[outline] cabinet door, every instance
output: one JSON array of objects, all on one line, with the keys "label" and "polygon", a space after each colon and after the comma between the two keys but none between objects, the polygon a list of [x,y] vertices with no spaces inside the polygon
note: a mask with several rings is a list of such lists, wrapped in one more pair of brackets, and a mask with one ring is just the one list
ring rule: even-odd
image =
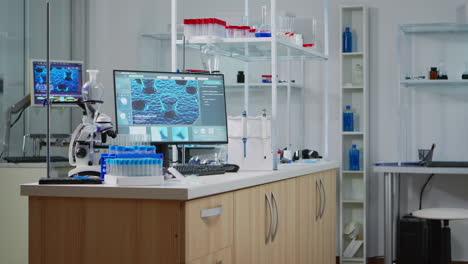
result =
[{"label": "cabinet door", "polygon": [[321,263],[327,264],[331,264],[336,262],[336,170],[331,170],[323,173],[322,178],[324,194],[323,214],[321,219],[324,236],[323,237],[324,245],[324,249],[323,253],[324,261]]},{"label": "cabinet door", "polygon": [[296,208],[297,212],[296,223],[297,245],[296,249],[297,261],[298,264],[304,264],[321,263],[319,260],[321,252],[320,247],[321,242],[318,236],[320,232],[318,224],[318,220],[320,205],[319,178],[319,174],[313,174],[297,178],[296,185]]},{"label": "cabinet door", "polygon": [[266,237],[270,229],[273,211],[270,197],[266,195],[265,186],[258,186],[234,192],[234,235],[233,262],[240,264],[269,264],[267,261]]},{"label": "cabinet door", "polygon": [[296,200],[296,179],[290,179],[266,185],[265,188],[268,194],[270,194],[272,199],[274,215],[274,223],[270,241],[267,245],[267,249],[268,263],[275,264],[296,263]]}]

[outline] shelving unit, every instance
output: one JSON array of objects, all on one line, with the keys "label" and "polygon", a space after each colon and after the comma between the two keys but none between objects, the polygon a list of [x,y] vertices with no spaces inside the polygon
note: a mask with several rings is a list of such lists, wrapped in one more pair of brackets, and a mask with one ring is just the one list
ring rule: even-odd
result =
[{"label": "shelving unit", "polygon": [[[211,53],[226,57],[237,59],[245,62],[244,71],[246,78],[246,84],[244,84],[244,110],[249,116],[249,91],[252,86],[248,83],[249,69],[249,62],[256,61],[267,61],[271,63],[271,73],[272,77],[271,92],[271,120],[272,150],[273,160],[272,169],[277,170],[279,158],[276,152],[280,147],[278,143],[278,130],[280,125],[278,118],[278,88],[285,87],[287,91],[286,98],[286,124],[280,124],[287,127],[286,140],[287,142],[286,147],[291,150],[291,95],[294,85],[290,82],[292,67],[291,61],[296,60],[304,61],[307,60],[318,60],[327,63],[329,51],[328,46],[328,0],[323,0],[323,51],[319,52],[316,48],[304,48],[286,40],[277,38],[277,0],[270,0],[270,25],[272,37],[266,38],[235,38],[235,39],[212,37],[196,37],[188,39],[182,38],[177,34],[177,24],[180,23],[178,16],[178,0],[171,0],[171,70],[175,71],[179,68],[177,64],[178,60],[178,47],[182,47],[197,50],[201,50],[206,44],[216,44],[216,49],[211,51]],[[328,80],[325,76],[324,87],[324,117],[325,123],[323,127],[324,145],[323,158],[328,159]],[[278,67],[279,61],[286,61],[286,73],[285,79],[290,81],[285,85],[278,83]],[[249,9],[249,0],[244,0],[244,18],[245,24],[249,25],[250,18]],[[144,38],[163,39],[166,37],[159,34],[142,34]],[[300,105],[304,106],[303,88]],[[306,133],[302,132],[302,138],[304,139]],[[304,63],[302,63],[302,73],[304,68]],[[268,88],[261,86],[253,86],[255,87]],[[231,88],[239,88],[239,86],[234,86]],[[301,131],[306,129],[302,126]],[[326,63],[323,67],[327,68]]]},{"label": "shelving unit", "polygon": [[[350,27],[353,37],[353,52],[344,53],[342,46],[340,50],[340,62],[341,78],[340,82],[341,90],[341,112],[344,112],[346,105],[350,105],[354,113],[354,131],[341,131],[342,163],[340,175],[340,184],[341,188],[340,203],[340,260],[342,264],[359,263],[366,264],[367,233],[366,229],[367,207],[367,192],[368,158],[369,149],[368,142],[368,96],[369,92],[368,81],[368,10],[366,6],[362,5],[357,5],[347,6],[340,6],[340,29],[344,31],[345,27]],[[344,231],[346,226],[353,222],[357,223],[359,230],[359,234],[355,240],[362,240],[363,244],[359,248],[353,256],[346,256],[345,251],[352,242],[352,240]],[[349,157],[348,152],[353,144],[356,144],[361,153],[360,164],[361,171],[349,171]],[[362,66],[362,83],[356,83],[356,79],[353,76],[353,71],[358,63]]]},{"label": "shelving unit", "polygon": [[[423,24],[406,24],[398,26],[398,71],[399,75],[398,106],[399,114],[398,143],[399,162],[418,161],[417,150],[430,147],[433,142],[437,145],[434,159],[441,160],[466,160],[468,156],[464,150],[468,147],[464,132],[468,127],[463,118],[459,119],[458,114],[462,117],[468,109],[468,80],[462,80],[462,74],[466,71],[468,51],[465,49],[468,44],[468,24],[460,23],[427,23]],[[431,66],[440,68],[442,64],[448,75],[448,80],[428,80],[428,72]],[[417,80],[408,80],[407,77],[425,76],[425,79]],[[432,129],[439,126],[444,129]],[[453,106],[457,106],[456,110],[452,110]]]}]

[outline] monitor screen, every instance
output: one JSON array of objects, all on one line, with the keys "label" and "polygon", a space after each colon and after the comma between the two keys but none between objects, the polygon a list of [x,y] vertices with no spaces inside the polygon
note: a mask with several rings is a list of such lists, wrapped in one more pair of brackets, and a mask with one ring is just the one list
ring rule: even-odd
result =
[{"label": "monitor screen", "polygon": [[167,73],[161,72],[126,71],[114,70],[114,80],[117,130],[119,134],[139,135],[144,134],[151,142],[172,144],[191,143],[203,144],[218,143],[228,143],[224,79],[222,74]]},{"label": "monitor screen", "polygon": [[[51,80],[50,82],[51,92],[51,98],[55,104],[75,102],[82,98],[82,81],[83,63],[76,61],[50,61]],[[47,65],[46,61],[40,60],[32,60],[30,69],[31,75],[30,74],[31,84],[31,105],[43,105],[44,101],[47,97]]]}]

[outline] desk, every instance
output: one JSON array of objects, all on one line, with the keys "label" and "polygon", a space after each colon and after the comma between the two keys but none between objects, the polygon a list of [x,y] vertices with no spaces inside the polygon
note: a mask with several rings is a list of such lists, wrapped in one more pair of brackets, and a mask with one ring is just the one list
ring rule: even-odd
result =
[{"label": "desk", "polygon": [[468,168],[436,168],[422,167],[411,163],[403,164],[399,167],[397,163],[382,163],[374,165],[374,172],[379,173],[384,173],[384,226],[385,230],[384,239],[384,246],[385,264],[391,264],[395,262],[396,258],[396,240],[397,238],[396,233],[398,226],[398,221],[400,217],[399,208],[400,184],[400,174],[437,174],[468,175]]}]

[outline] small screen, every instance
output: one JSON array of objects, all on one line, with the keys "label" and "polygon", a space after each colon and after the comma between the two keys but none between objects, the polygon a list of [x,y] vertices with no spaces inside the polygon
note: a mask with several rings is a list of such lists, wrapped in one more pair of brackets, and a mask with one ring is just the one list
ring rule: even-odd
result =
[{"label": "small screen", "polygon": [[[64,102],[65,103],[75,102],[82,98],[82,74],[83,66],[82,62],[50,61],[50,77],[51,75],[50,86],[51,100],[56,103]],[[32,105],[42,105],[47,97],[47,65],[46,61],[32,61],[31,77],[32,79]]]},{"label": "small screen", "polygon": [[146,135],[152,142],[161,143],[227,143],[227,125],[225,95],[224,76],[220,74],[194,74],[178,73],[114,71],[114,78],[117,128],[119,134]]}]

